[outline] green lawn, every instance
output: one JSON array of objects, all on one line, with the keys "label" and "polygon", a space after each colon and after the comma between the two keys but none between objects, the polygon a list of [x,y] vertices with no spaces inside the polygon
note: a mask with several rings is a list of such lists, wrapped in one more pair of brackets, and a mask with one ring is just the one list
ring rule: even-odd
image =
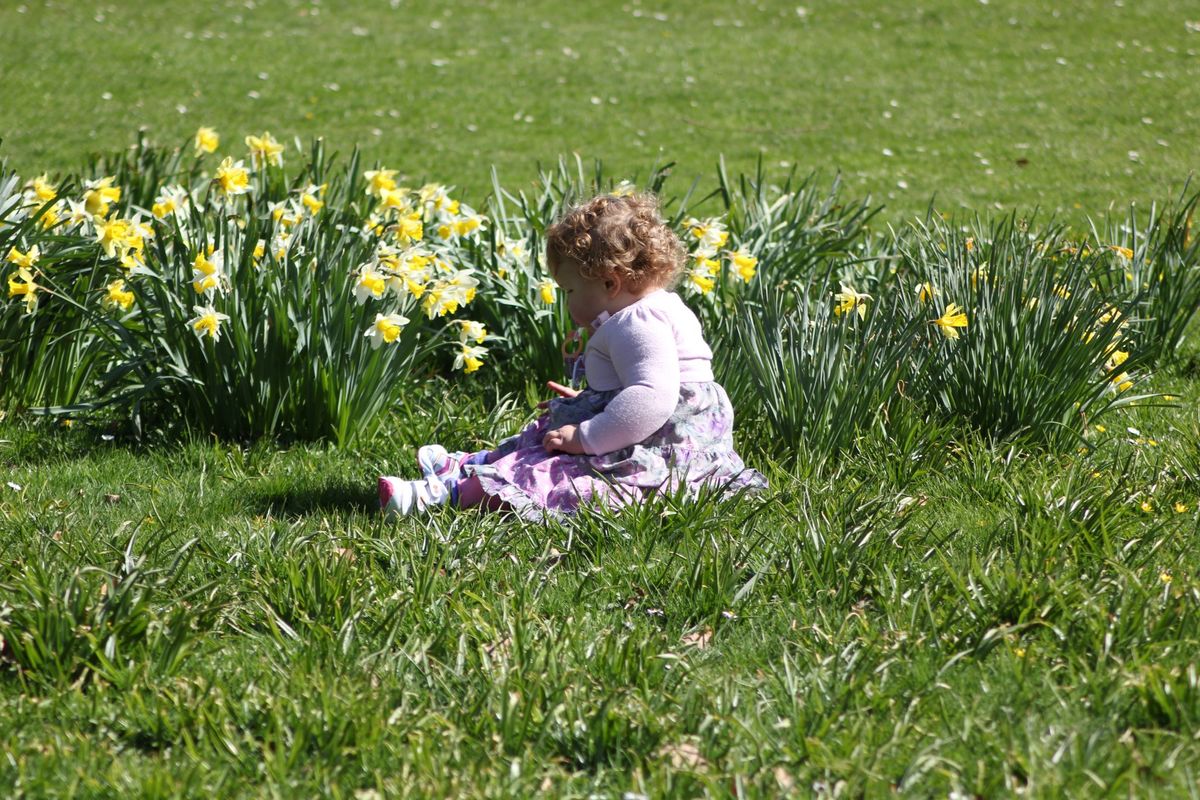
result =
[{"label": "green lawn", "polygon": [[[387,523],[377,515],[374,482],[382,472],[417,477],[414,448],[431,440],[462,449],[489,446],[533,417],[531,398],[501,395],[484,377],[411,383],[380,432],[347,448],[221,441],[203,432],[135,441],[113,420],[0,416],[0,795],[22,797],[592,797],[1195,796],[1200,788],[1200,328],[1136,390],[1176,397],[1114,412],[1065,452],[1012,440],[989,442],[955,419],[904,442],[870,429],[845,456],[817,466],[778,465],[767,426],[740,425],[737,449],[772,482],[769,493],[719,504],[656,502],[612,516],[590,511],[557,526],[471,511]],[[1175,195],[1195,164],[1200,12],[1182,2],[934,2],[738,6],[703,2],[629,5],[386,2],[78,4],[0,6],[0,152],[26,175],[75,169],[90,152],[124,147],[143,123],[157,140],[186,142],[200,123],[220,129],[223,154],[243,155],[245,133],[325,137],[410,174],[453,182],[481,201],[493,163],[510,189],[565,152],[604,159],[610,171],[646,174],[661,150],[683,173],[711,183],[718,153],[737,169],[842,169],[849,199],[874,191],[892,218],[922,211],[935,192],[941,209],[1043,206],[1072,218]]]},{"label": "green lawn", "polygon": [[279,137],[324,135],[338,149],[363,146],[369,159],[458,185],[474,200],[487,190],[492,164],[511,187],[534,177],[537,164],[573,152],[604,160],[616,172],[645,174],[657,159],[676,160],[683,177],[710,176],[719,153],[737,170],[748,168],[761,156],[770,170],[842,170],[854,194],[872,193],[899,216],[924,210],[933,194],[942,209],[1040,207],[1079,219],[1115,206],[1174,197],[1197,165],[1195,130],[1200,119],[1200,12],[1183,0],[1150,3],[924,0],[918,3],[841,2],[732,4],[708,0],[577,4],[543,2],[265,2],[49,3],[14,0],[0,5],[0,48],[6,53],[0,89],[0,150],[23,173],[76,168],[87,153],[125,147],[143,124],[159,142],[184,142],[201,125],[215,126],[224,137],[223,152],[241,153],[243,136],[266,128]]}]

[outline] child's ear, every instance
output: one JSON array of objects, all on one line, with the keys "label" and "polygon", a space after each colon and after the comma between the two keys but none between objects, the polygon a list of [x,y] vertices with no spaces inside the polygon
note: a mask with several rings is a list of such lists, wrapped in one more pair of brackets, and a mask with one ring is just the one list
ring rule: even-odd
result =
[{"label": "child's ear", "polygon": [[612,297],[619,293],[621,286],[620,280],[617,277],[605,279],[605,284],[608,295]]}]

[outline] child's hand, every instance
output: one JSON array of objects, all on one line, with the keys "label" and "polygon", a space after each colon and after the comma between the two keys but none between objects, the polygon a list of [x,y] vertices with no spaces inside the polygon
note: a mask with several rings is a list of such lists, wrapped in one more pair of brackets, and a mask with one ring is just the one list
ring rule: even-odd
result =
[{"label": "child's hand", "polygon": [[[547,381],[547,386],[561,397],[571,398],[576,396],[581,392],[553,381]],[[543,409],[548,408],[550,400],[545,400],[538,403],[537,407]]]},{"label": "child's hand", "polygon": [[543,440],[543,446],[548,450],[558,450],[568,454],[583,455],[584,451],[578,432],[577,425],[566,425],[547,432]]}]

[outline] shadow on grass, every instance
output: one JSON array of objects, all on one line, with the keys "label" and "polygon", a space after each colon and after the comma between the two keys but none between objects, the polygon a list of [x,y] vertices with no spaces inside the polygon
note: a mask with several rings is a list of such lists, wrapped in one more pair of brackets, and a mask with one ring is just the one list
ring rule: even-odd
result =
[{"label": "shadow on grass", "polygon": [[251,503],[263,513],[279,517],[294,517],[311,515],[315,513],[342,513],[355,512],[367,514],[376,513],[379,507],[375,486],[346,481],[339,481],[311,487],[264,488],[253,493]]}]

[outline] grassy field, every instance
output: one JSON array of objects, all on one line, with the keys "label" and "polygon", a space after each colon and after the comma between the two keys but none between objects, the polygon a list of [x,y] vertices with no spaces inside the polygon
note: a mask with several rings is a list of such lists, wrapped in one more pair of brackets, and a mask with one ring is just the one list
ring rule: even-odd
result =
[{"label": "grassy field", "polygon": [[[375,510],[378,474],[417,475],[414,448],[429,441],[470,449],[489,446],[533,418],[537,383],[505,395],[483,376],[405,384],[380,431],[344,447],[224,441],[203,431],[135,440],[115,420],[0,415],[0,795],[20,797],[557,797],[1200,796],[1200,325],[1136,390],[1172,396],[1114,412],[1066,448],[1013,435],[992,439],[962,419],[932,419],[906,442],[872,428],[838,459],[781,462],[768,425],[741,424],[737,449],[772,482],[767,494],[720,503],[659,501],[614,515],[589,510],[558,526],[470,511],[386,523]],[[186,141],[201,123],[221,130],[224,153],[242,157],[244,133],[328,137],[332,145],[484,195],[493,163],[512,188],[568,150],[644,175],[661,150],[684,174],[711,174],[718,153],[743,170],[762,155],[770,169],[843,169],[849,198],[876,191],[893,217],[921,211],[935,191],[946,209],[1043,206],[1076,220],[1114,205],[1172,198],[1195,163],[1199,14],[1184,4],[1014,2],[731,6],[706,3],[608,6],[425,4],[369,3],[3,4],[0,25],[0,97],[1,152],[26,174],[75,168],[90,151],[124,147],[142,122],[159,141]],[[1071,297],[1048,280],[1041,307]]]},{"label": "grassy field", "polygon": [[272,0],[268,2],[49,3],[15,0],[0,5],[0,46],[6,54],[0,89],[0,149],[23,174],[75,168],[87,153],[125,147],[141,125],[161,143],[185,142],[200,124],[217,127],[229,152],[241,152],[241,137],[266,128],[278,137],[323,135],[338,150],[361,145],[368,159],[460,186],[470,200],[487,191],[492,164],[512,187],[536,176],[536,165],[572,152],[604,160],[615,173],[645,174],[657,159],[675,160],[684,179],[709,175],[719,153],[743,170],[761,156],[772,171],[842,170],[855,194],[873,193],[896,216],[923,211],[933,194],[942,209],[1042,207],[1076,220],[1115,205],[1174,197],[1197,164],[1194,132],[1200,119],[1200,14],[1185,0],[1050,2],[1046,0],[796,3],[640,2],[587,4],[565,10],[557,3]]},{"label": "grassy field", "polygon": [[915,466],[862,455],[817,474],[792,474],[765,461],[750,430],[739,437],[744,451],[773,481],[770,498],[723,505],[653,506],[614,518],[587,514],[568,525],[544,527],[473,512],[388,524],[375,514],[371,479],[381,471],[413,472],[412,449],[423,437],[472,446],[503,434],[531,412],[519,407],[488,415],[488,398],[438,405],[429,389],[424,433],[409,441],[386,435],[355,451],[198,443],[137,449],[103,441],[95,431],[7,424],[0,449],[10,482],[0,498],[4,583],[0,612],[46,647],[40,670],[0,680],[5,752],[0,777],[9,795],[278,796],[636,796],[915,795],[1184,796],[1197,791],[1199,700],[1194,658],[1200,630],[1196,499],[1200,483],[1197,381],[1175,377],[1168,384],[1189,387],[1179,409],[1142,411],[1124,420],[1139,431],[1093,432],[1094,453],[1062,458],[960,440]]}]

